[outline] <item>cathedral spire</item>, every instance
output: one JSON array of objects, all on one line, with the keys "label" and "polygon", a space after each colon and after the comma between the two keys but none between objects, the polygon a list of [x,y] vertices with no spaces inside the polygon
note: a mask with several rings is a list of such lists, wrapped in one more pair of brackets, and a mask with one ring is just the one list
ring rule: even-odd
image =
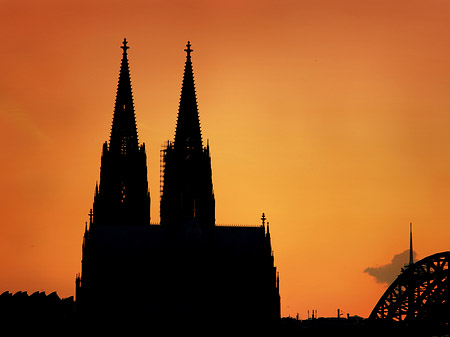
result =
[{"label": "cathedral spire", "polygon": [[122,59],[118,83],[110,140],[110,150],[117,153],[118,152],[124,154],[138,150],[138,139],[135,115],[132,91],[129,67],[127,54],[127,50],[129,49],[127,40],[124,37],[122,48],[123,50]]},{"label": "cathedral spire", "polygon": [[177,122],[174,145],[177,148],[192,149],[201,150],[203,146],[201,132],[198,109],[197,102],[191,57],[192,51],[190,41],[188,41],[185,51],[187,53],[184,72]]},{"label": "cathedral spire", "polygon": [[208,229],[215,226],[215,202],[212,181],[211,161],[209,147],[203,148],[201,132],[191,57],[192,49],[189,41],[185,49],[186,59],[174,142],[169,144],[164,151],[164,173],[161,198],[161,224],[175,227],[193,223],[197,223],[201,229]]},{"label": "cathedral spire", "polygon": [[100,225],[147,225],[150,221],[150,197],[148,189],[147,168],[147,161],[144,143],[139,147],[138,139],[127,51],[129,48],[124,38],[122,47],[123,51],[117,90],[109,146],[106,141],[103,145],[100,174],[100,183],[96,188],[93,209],[90,222],[95,226]]}]

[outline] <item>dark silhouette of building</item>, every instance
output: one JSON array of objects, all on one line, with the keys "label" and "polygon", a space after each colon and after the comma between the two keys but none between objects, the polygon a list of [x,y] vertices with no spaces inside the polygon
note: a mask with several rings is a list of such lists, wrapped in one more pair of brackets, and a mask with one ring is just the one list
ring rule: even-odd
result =
[{"label": "dark silhouette of building", "polygon": [[20,291],[13,294],[7,291],[0,295],[0,316],[3,330],[11,332],[14,331],[14,335],[24,335],[32,332],[53,333],[66,334],[75,330],[77,322],[75,318],[75,305],[73,296],[61,299],[55,291],[47,295],[45,292],[35,292],[30,295],[26,292]]},{"label": "dark silhouette of building", "polygon": [[189,41],[185,50],[187,54],[174,141],[169,143],[164,151],[164,177],[161,198],[161,225],[150,224],[150,200],[148,189],[145,146],[138,143],[127,54],[127,43],[125,39],[110,141],[104,144],[101,164],[100,185],[95,189],[94,203],[84,235],[81,275],[77,277],[76,307],[84,322],[106,324],[111,327],[117,324],[145,325],[154,329],[208,332],[229,330],[239,333],[273,328],[280,320],[279,280],[274,262],[269,226],[264,215],[260,226],[216,226],[215,221],[215,207],[209,146],[203,147],[191,57],[192,50]]},{"label": "dark silhouette of building", "polygon": [[213,190],[209,143],[205,149],[203,146],[194,81],[192,64],[190,43],[187,43],[187,55],[181,93],[176,131],[173,143],[169,142],[164,154],[164,176],[161,200],[161,225],[175,227],[182,225],[195,220],[202,230],[211,229],[215,224],[215,202]]},{"label": "dark silhouette of building", "polygon": [[101,163],[100,184],[96,189],[93,207],[93,222],[97,226],[110,225],[125,225],[142,226],[150,224],[150,198],[147,179],[147,165],[145,144],[139,145],[135,117],[130,75],[127,54],[127,42],[125,39],[123,45],[123,55],[119,78],[109,145],[104,142]]}]

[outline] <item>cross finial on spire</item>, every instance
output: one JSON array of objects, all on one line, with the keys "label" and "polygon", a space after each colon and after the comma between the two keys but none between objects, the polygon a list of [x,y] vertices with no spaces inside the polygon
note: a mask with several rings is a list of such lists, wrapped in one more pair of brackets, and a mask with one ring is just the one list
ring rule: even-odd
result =
[{"label": "cross finial on spire", "polygon": [[264,227],[266,218],[264,213],[262,213],[262,217],[261,218],[262,222],[262,226]]},{"label": "cross finial on spire", "polygon": [[123,41],[123,46],[120,47],[124,50],[124,53],[127,53],[127,49],[129,49],[128,45],[127,47],[128,42],[127,41],[125,37]]},{"label": "cross finial on spire", "polygon": [[190,57],[190,53],[194,51],[190,48],[191,46],[190,42],[189,40],[186,46],[187,47],[184,51],[188,52],[187,53],[187,57]]}]

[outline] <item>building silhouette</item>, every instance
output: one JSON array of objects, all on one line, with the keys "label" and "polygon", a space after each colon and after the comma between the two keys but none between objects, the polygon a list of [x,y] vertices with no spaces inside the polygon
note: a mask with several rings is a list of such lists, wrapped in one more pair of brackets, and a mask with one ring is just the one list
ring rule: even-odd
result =
[{"label": "building silhouette", "polygon": [[123,50],[123,55],[120,72],[109,145],[104,142],[101,161],[100,185],[96,187],[93,208],[93,224],[101,226],[105,225],[114,226],[120,226],[124,225],[143,226],[150,224],[150,198],[147,177],[147,164],[145,144],[139,145],[135,116],[127,54],[127,43],[124,39]]},{"label": "building silhouette", "polygon": [[161,200],[161,225],[174,228],[194,220],[202,231],[208,231],[215,226],[215,203],[212,180],[211,162],[209,146],[203,147],[201,131],[196,97],[191,56],[192,50],[189,41],[186,50],[187,55],[181,93],[179,109],[174,141],[168,143],[164,157],[164,176]]},{"label": "building silhouette", "polygon": [[103,146],[101,162],[100,181],[96,186],[93,205],[83,238],[81,274],[76,278],[76,299],[77,309],[83,322],[112,326],[119,325],[147,326],[156,329],[208,332],[215,331],[253,331],[274,328],[280,318],[279,280],[274,262],[269,226],[264,215],[260,226],[219,226],[215,224],[215,206],[209,145],[203,146],[194,80],[191,55],[192,51],[189,41],[186,50],[186,60],[174,141],[168,142],[163,152],[163,177],[160,206],[161,224],[150,224],[150,206],[145,145],[139,145],[132,94],[126,39],[125,38],[110,138]]},{"label": "building silhouette", "polygon": [[55,291],[49,294],[37,291],[29,295],[26,291],[19,291],[15,293],[11,293],[5,290],[0,296],[0,312],[1,322],[4,330],[19,336],[39,332],[48,334],[52,333],[65,334],[71,331],[76,331],[75,326],[77,323],[75,317],[75,305],[73,296],[61,299]]}]

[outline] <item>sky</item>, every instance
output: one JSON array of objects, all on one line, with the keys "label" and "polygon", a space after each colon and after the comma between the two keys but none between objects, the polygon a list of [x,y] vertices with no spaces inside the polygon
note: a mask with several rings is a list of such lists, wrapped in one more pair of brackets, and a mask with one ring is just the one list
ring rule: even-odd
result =
[{"label": "sky", "polygon": [[187,41],[192,43],[192,57],[203,138],[210,141],[217,224],[258,225],[263,211],[269,221],[276,266],[280,274],[281,315],[307,318],[308,311],[317,310],[318,316],[335,316],[338,308],[345,314],[367,317],[393,278],[367,272],[399,262],[409,246],[409,225],[412,221],[416,259],[449,249],[450,229],[450,2],[443,0],[309,0],[146,1],[140,0],[0,0],[0,141],[1,147],[0,186],[0,291],[57,291],[61,298],[75,295],[75,274],[80,273],[82,238],[99,175],[102,143],[109,139],[124,36],[129,41],[129,58],[139,139],[146,144],[152,223],[159,223],[159,159],[161,146],[174,135]]}]

